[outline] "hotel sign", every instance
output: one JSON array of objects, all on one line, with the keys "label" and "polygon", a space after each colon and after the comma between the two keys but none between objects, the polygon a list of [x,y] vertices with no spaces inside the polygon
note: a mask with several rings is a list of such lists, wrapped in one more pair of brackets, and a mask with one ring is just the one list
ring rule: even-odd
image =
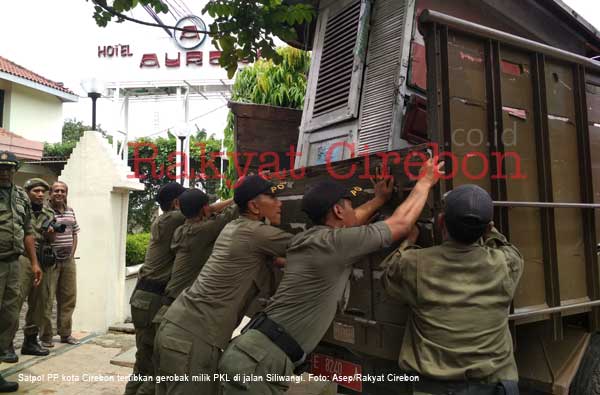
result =
[{"label": "hotel sign", "polygon": [[[204,61],[204,53],[196,49],[202,45],[206,39],[207,34],[199,32],[208,30],[202,19],[194,15],[190,15],[180,19],[174,26],[184,30],[179,30],[173,29],[172,37],[179,48],[183,50],[176,53],[165,52],[160,54],[155,52],[142,54],[140,58],[139,68],[159,68],[162,66],[169,68],[177,68],[183,66],[202,66]],[[113,45],[99,45],[97,51],[98,58],[126,58],[134,56],[131,44],[115,44]],[[221,51],[209,51],[208,64],[218,66],[221,53]]]},{"label": "hotel sign", "polygon": [[202,45],[208,34],[199,32],[207,31],[206,25],[201,18],[194,15],[190,15],[180,19],[174,27],[182,29],[184,31],[173,29],[173,37],[177,45],[184,50],[191,50],[197,48]]}]

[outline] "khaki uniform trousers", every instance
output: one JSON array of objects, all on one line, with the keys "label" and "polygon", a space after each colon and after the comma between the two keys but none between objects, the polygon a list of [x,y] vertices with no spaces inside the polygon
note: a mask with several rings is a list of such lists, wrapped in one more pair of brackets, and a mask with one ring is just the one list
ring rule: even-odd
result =
[{"label": "khaki uniform trousers", "polygon": [[219,381],[215,378],[219,359],[221,355],[221,350],[203,341],[198,333],[192,333],[167,320],[163,320],[159,327],[155,344],[155,363],[158,379],[160,380],[178,377],[184,381],[171,381],[157,382],[156,391],[157,395],[220,395]]},{"label": "khaki uniform trousers", "polygon": [[132,373],[137,376],[150,376],[151,381],[131,380],[126,384],[125,395],[151,395],[155,393],[155,383],[154,378],[155,372],[153,361],[154,344],[156,331],[156,325],[152,323],[153,319],[161,305],[161,296],[154,293],[136,289],[132,295],[130,300],[132,320],[135,329],[136,339],[136,358]]},{"label": "khaki uniform trousers", "polygon": [[[293,376],[294,365],[283,351],[262,333],[256,330],[250,330],[233,340],[223,354],[219,366],[219,373],[226,374],[228,380],[221,383],[224,395],[235,395],[239,394],[250,395],[277,395],[284,394],[289,388],[291,382],[286,380],[278,381],[274,379],[270,380],[267,374],[289,377]],[[251,377],[257,381],[251,381]]]},{"label": "khaki uniform trousers", "polygon": [[[43,270],[42,280],[38,287],[33,287],[34,277],[31,268],[31,262],[29,258],[21,255],[19,258],[20,274],[20,296],[18,306],[19,317],[25,301],[27,301],[27,311],[25,323],[23,330],[26,336],[33,336],[38,334],[39,329],[43,323],[45,315],[47,310],[53,308],[49,297],[50,289],[50,281],[53,275],[49,272],[54,271],[54,267]],[[12,335],[13,340],[18,329],[19,319],[14,326]]]},{"label": "khaki uniform trousers", "polygon": [[54,268],[54,272],[49,273],[49,277],[53,277],[49,281],[49,300],[50,310],[46,312],[41,330],[41,340],[46,341],[50,341],[54,334],[51,318],[52,314],[52,305],[55,297],[57,302],[57,333],[62,337],[70,336],[72,332],[72,318],[76,303],[76,296],[77,292],[76,281],[76,265],[73,259],[66,260],[68,261],[57,262]]},{"label": "khaki uniform trousers", "polygon": [[19,282],[20,270],[20,266],[17,255],[13,258],[5,260],[0,260],[0,351],[6,350],[12,341],[12,334],[15,325],[18,325],[19,313],[20,286]]}]

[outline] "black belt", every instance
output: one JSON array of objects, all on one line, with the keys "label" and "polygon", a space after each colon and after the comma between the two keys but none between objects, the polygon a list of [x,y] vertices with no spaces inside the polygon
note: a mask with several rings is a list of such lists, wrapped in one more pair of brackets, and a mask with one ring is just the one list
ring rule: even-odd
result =
[{"label": "black belt", "polygon": [[436,394],[471,395],[519,395],[518,383],[514,381],[501,381],[497,383],[485,383],[474,381],[465,381],[467,380],[453,381],[436,380],[427,377],[421,376],[419,382],[414,384],[415,388],[420,391]]},{"label": "black belt", "polygon": [[247,330],[254,329],[262,333],[272,341],[276,345],[288,356],[295,366],[299,366],[303,364],[306,358],[306,354],[297,342],[286,332],[284,328],[272,320],[263,312],[258,312],[253,318],[247,326],[242,331],[244,334]]},{"label": "black belt", "polygon": [[162,305],[170,306],[173,302],[174,302],[175,298],[164,295],[163,294],[161,301]]},{"label": "black belt", "polygon": [[144,279],[139,279],[136,286],[136,289],[161,295],[163,294],[167,284],[164,282],[154,280]]},{"label": "black belt", "polygon": [[[18,254],[9,255],[0,259],[0,263],[5,262],[11,262],[17,260],[18,260],[19,256],[23,254]],[[26,256],[24,251],[23,255]]]}]

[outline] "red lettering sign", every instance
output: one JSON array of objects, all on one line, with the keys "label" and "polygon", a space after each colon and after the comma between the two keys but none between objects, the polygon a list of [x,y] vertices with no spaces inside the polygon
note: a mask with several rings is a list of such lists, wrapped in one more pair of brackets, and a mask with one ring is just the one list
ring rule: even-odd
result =
[{"label": "red lettering sign", "polygon": [[200,51],[190,51],[186,53],[186,66],[191,65],[189,64],[195,65],[202,66],[203,62],[203,53]]},{"label": "red lettering sign", "polygon": [[221,51],[210,51],[209,56],[209,63],[212,65],[219,65],[219,60],[221,56]]},{"label": "red lettering sign", "polygon": [[[203,51],[197,51],[181,51],[171,58],[169,53],[165,51],[165,66],[169,68],[177,68],[182,66],[182,54],[185,54],[185,66],[203,66]],[[99,58],[104,57],[119,57],[124,58],[133,56],[130,44],[117,44],[113,45],[97,46],[97,55]],[[139,65],[140,68],[160,68],[160,64],[159,59],[156,53],[147,53],[142,55]],[[209,64],[219,67],[219,62],[222,52],[220,51],[209,51]],[[197,32],[185,32],[197,35]],[[243,62],[248,63],[247,59]],[[188,30],[192,27],[189,25]],[[190,36],[186,38],[192,38]]]},{"label": "red lettering sign", "polygon": [[121,57],[129,57],[133,55],[130,50],[130,46],[128,45],[120,45],[121,47]]},{"label": "red lettering sign", "polygon": [[201,37],[200,36],[197,30],[197,27],[193,25],[182,26],[183,31],[181,31],[180,40],[187,39],[198,39]]},{"label": "red lettering sign", "polygon": [[160,67],[159,64],[158,59],[156,54],[144,54],[142,57],[139,68],[149,67],[147,68],[156,67]]},{"label": "red lettering sign", "polygon": [[167,53],[165,53],[165,63],[166,67],[180,67],[180,57],[181,53],[179,51],[176,59],[171,59],[169,58]]},{"label": "red lettering sign", "polygon": [[98,57],[118,57],[120,53],[120,57],[127,57],[134,56],[130,49],[130,45],[117,44],[113,46],[112,45],[106,46],[98,46],[97,53]]}]

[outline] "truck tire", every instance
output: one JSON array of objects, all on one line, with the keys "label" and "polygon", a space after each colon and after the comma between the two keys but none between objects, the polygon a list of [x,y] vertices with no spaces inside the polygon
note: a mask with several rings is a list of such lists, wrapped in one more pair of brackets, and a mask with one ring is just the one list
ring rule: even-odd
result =
[{"label": "truck tire", "polygon": [[583,358],[579,368],[570,388],[570,395],[600,395],[600,334],[597,333],[592,335],[588,348]]}]

